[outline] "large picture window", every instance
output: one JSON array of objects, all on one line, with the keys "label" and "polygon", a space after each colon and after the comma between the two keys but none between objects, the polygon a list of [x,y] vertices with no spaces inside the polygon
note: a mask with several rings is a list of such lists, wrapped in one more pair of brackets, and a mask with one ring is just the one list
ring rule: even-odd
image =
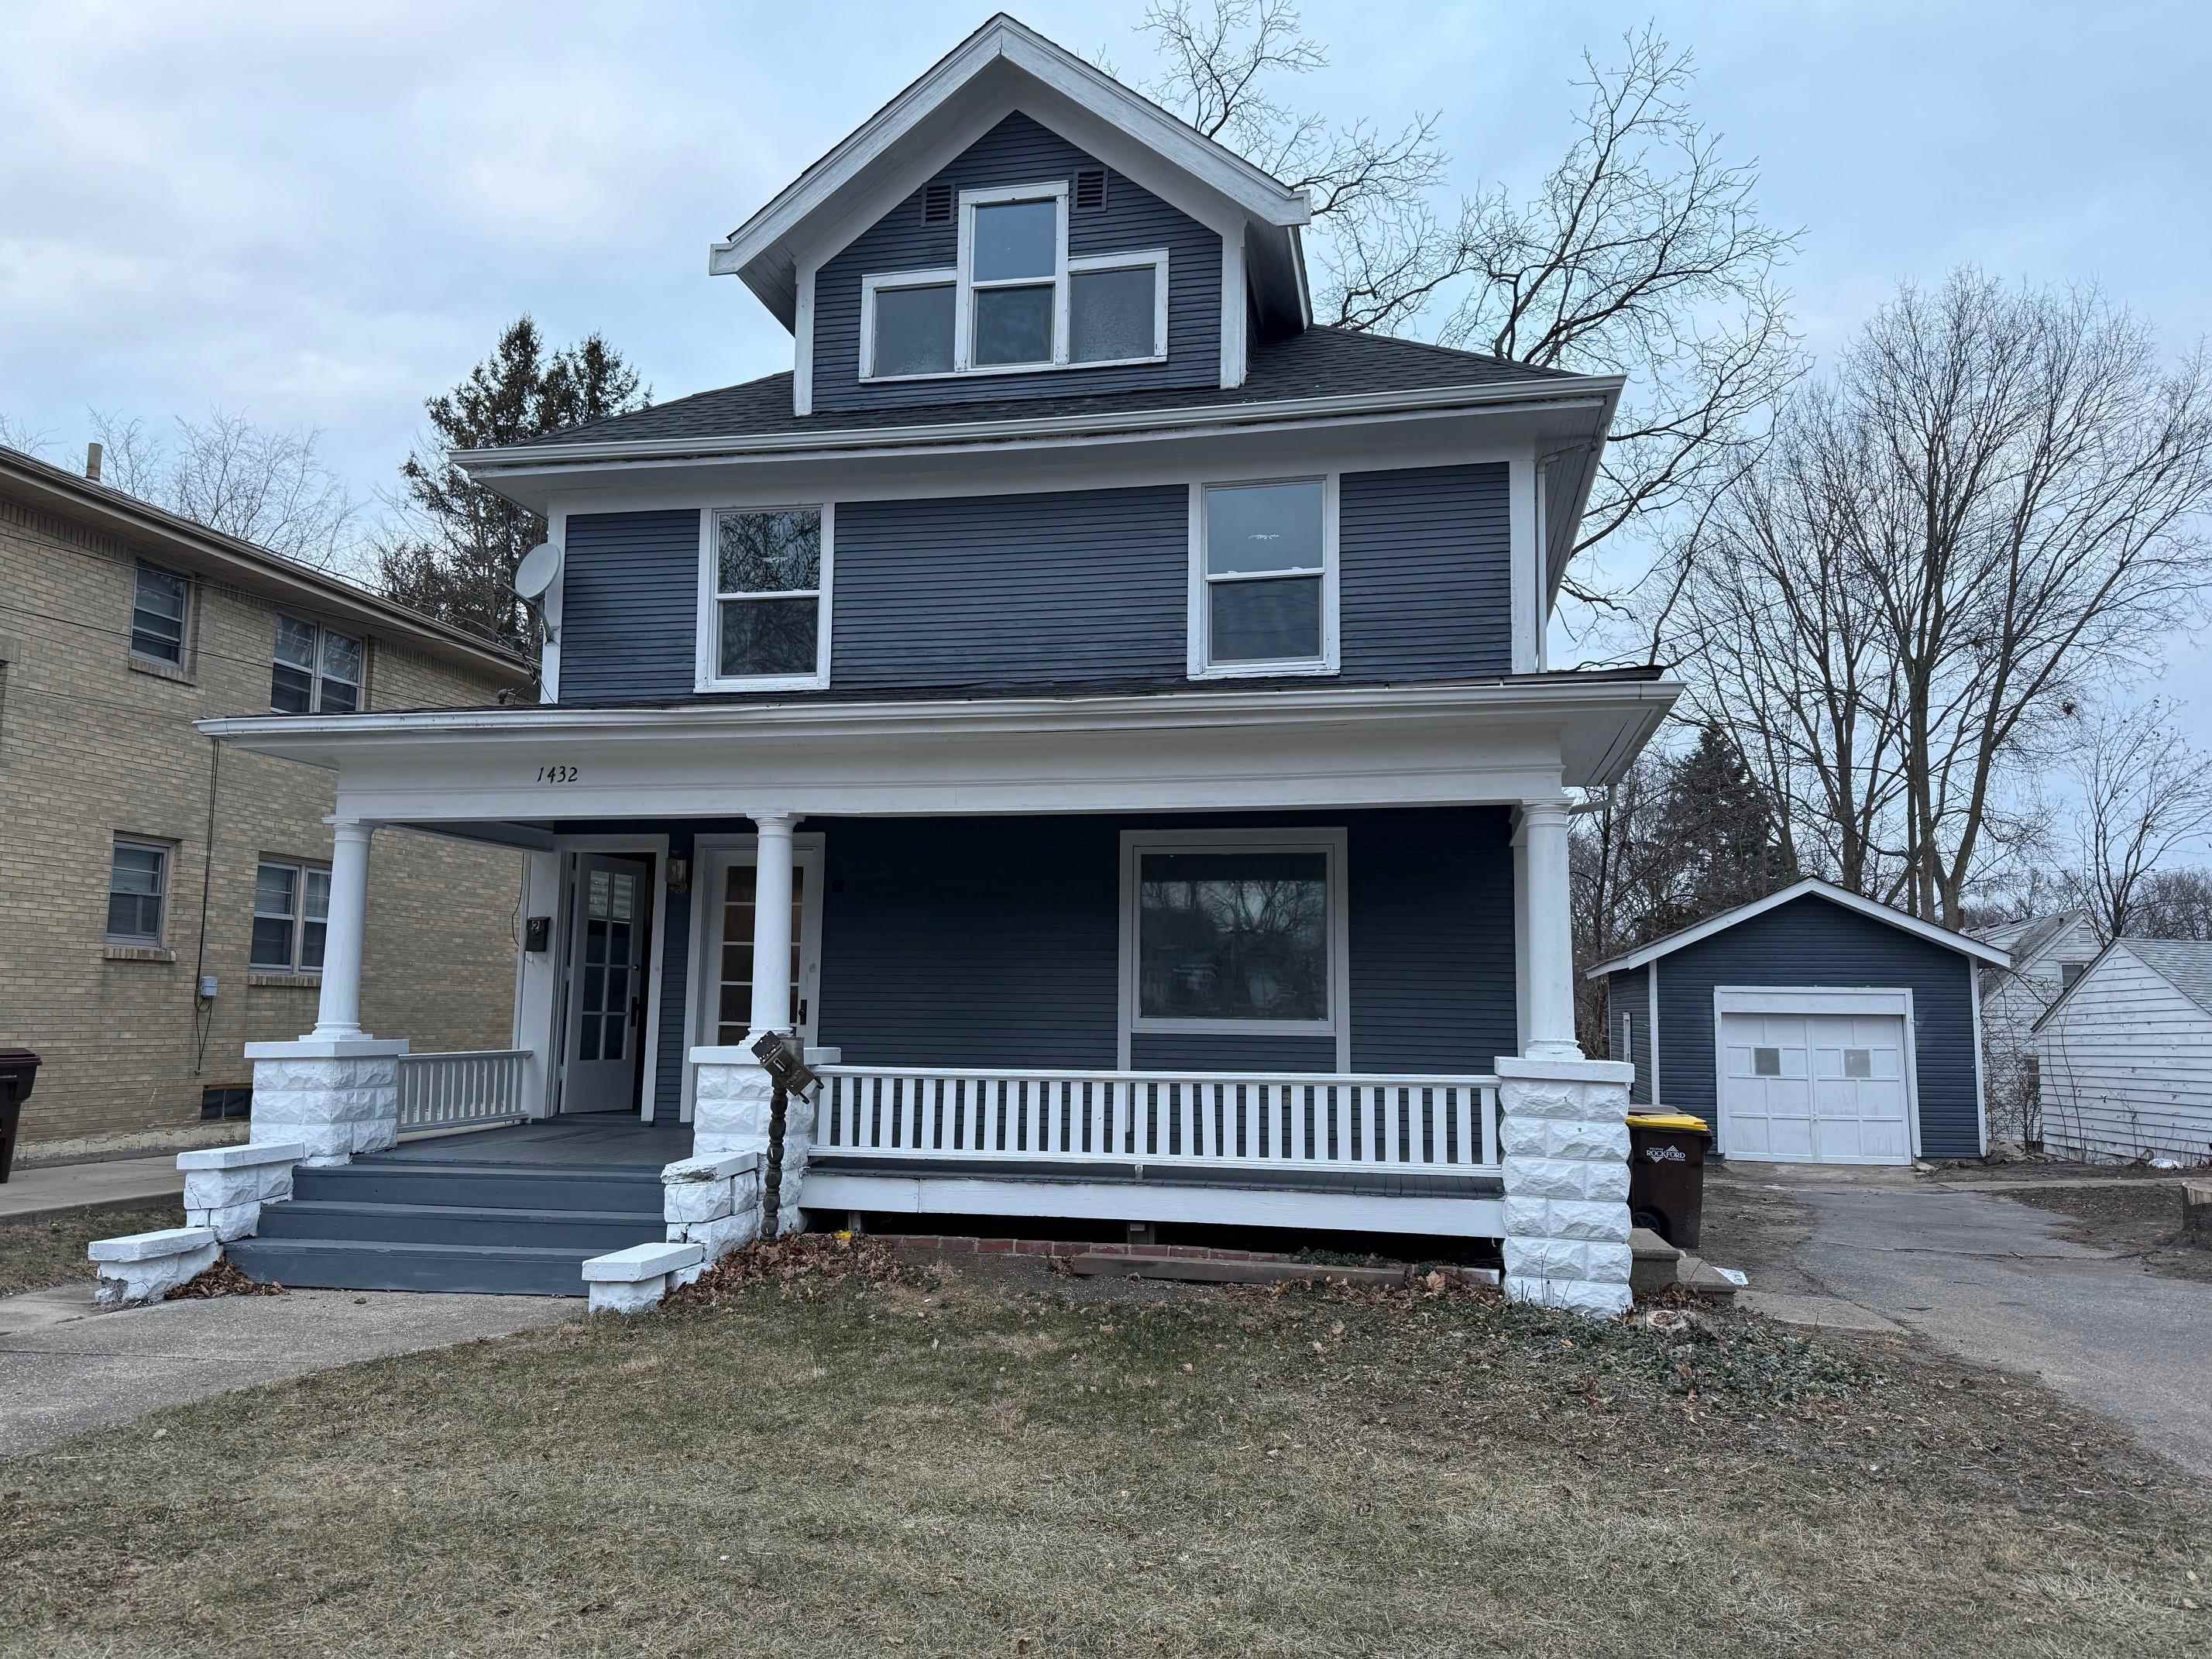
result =
[{"label": "large picture window", "polygon": [[1034,185],[960,193],[956,265],[951,268],[872,274],[862,277],[860,378],[878,380],[1161,362],[1167,355],[1168,252],[1158,249],[1072,257],[1068,251],[1068,198],[1065,180]]},{"label": "large picture window", "polygon": [[1338,665],[1334,495],[1332,478],[1317,477],[1194,485],[1189,668],[1194,677],[1334,672]]},{"label": "large picture window", "polygon": [[709,544],[707,552],[707,605],[701,638],[712,647],[700,665],[702,689],[764,689],[823,686],[828,684],[830,653],[828,618],[833,509],[825,505],[724,509],[709,514]]},{"label": "large picture window", "polygon": [[1343,832],[1334,830],[1129,832],[1124,836],[1124,1006],[1129,1031],[1324,1035],[1344,1030],[1346,956]]}]

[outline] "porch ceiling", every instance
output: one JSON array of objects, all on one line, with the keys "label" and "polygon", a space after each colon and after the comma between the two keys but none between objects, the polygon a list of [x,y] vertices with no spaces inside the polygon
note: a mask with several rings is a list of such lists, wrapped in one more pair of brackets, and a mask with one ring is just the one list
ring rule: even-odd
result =
[{"label": "porch ceiling", "polygon": [[1564,675],[1476,684],[892,703],[806,702],[594,710],[548,707],[324,717],[253,717],[201,721],[198,729],[253,751],[336,769],[338,816],[374,820],[524,823],[559,819],[754,816],[760,811],[839,816],[1125,811],[1453,805],[1554,798],[1561,788],[1609,783],[1640,748],[1680,690],[1665,680],[1579,680]]}]

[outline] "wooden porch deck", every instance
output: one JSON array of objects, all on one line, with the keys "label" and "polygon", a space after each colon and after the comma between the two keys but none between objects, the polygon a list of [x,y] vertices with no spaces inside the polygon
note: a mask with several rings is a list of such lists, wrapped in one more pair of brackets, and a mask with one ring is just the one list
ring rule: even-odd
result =
[{"label": "wooden porch deck", "polygon": [[649,1169],[656,1172],[665,1164],[691,1156],[693,1134],[690,1123],[641,1121],[634,1112],[565,1115],[484,1129],[412,1138],[378,1157],[378,1161],[431,1164],[509,1165],[547,1168]]}]

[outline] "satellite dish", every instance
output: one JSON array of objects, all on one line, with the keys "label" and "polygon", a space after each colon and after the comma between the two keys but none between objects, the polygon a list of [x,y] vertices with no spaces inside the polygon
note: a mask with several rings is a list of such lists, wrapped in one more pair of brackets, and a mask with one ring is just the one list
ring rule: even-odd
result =
[{"label": "satellite dish", "polygon": [[560,570],[562,556],[560,549],[550,542],[538,544],[526,553],[518,565],[513,580],[514,591],[525,601],[537,601],[550,588]]}]

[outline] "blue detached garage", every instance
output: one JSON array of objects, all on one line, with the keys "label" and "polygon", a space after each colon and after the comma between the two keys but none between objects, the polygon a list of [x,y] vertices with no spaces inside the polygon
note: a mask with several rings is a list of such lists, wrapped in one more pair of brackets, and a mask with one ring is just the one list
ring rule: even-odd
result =
[{"label": "blue detached garage", "polygon": [[1978,977],[1982,963],[2008,968],[2006,951],[1876,902],[1819,878],[1807,878],[1763,899],[1729,910],[1589,969],[1589,977],[1607,983],[1609,1052],[1635,1065],[1632,1100],[1708,1117],[1721,1154],[1757,1160],[1901,1165],[1916,1158],[1974,1158],[1986,1152]]}]

